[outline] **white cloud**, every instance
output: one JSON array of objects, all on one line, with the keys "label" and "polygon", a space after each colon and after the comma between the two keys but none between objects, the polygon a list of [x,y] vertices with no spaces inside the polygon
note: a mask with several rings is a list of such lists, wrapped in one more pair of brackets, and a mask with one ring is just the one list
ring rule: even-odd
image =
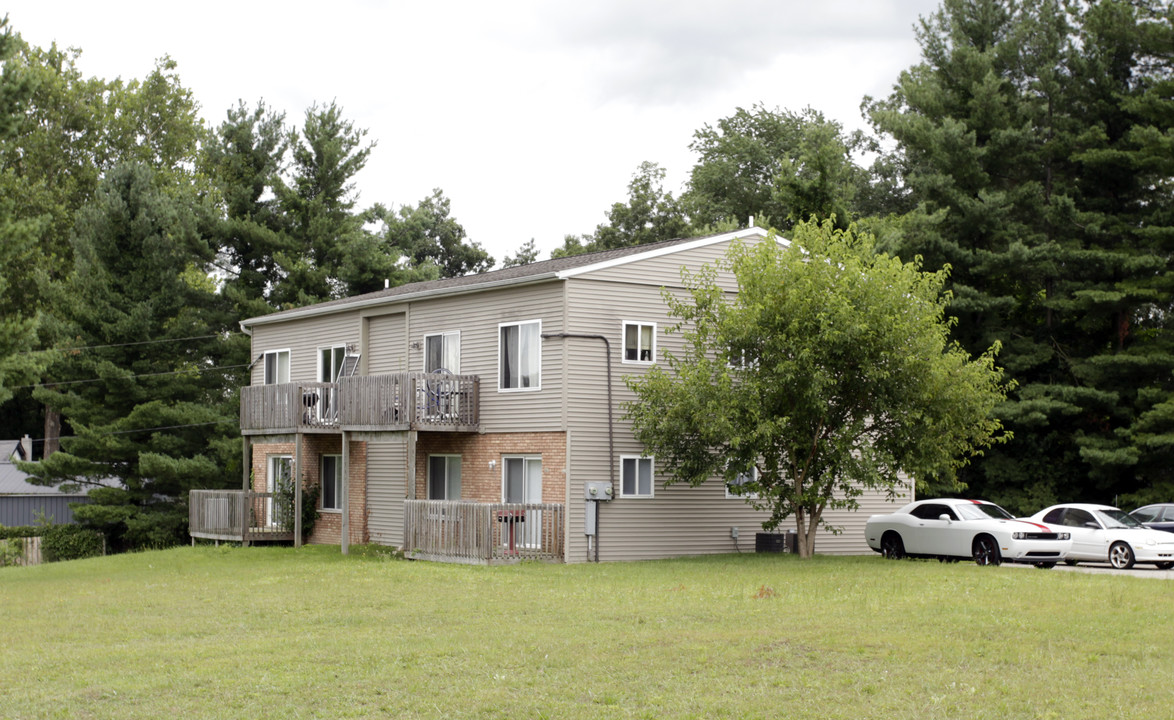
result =
[{"label": "white cloud", "polygon": [[612,203],[624,199],[628,181],[641,160],[657,161],[669,171],[669,187],[678,190],[694,160],[687,148],[695,130],[754,103],[797,109],[810,105],[852,128],[864,126],[857,111],[863,94],[885,95],[901,70],[919,59],[912,28],[918,16],[934,11],[938,0],[848,0],[606,1],[573,4],[520,0],[433,3],[338,0],[333,3],[224,1],[188,3],[9,0],[10,25],[32,43],[81,47],[83,73],[109,78],[145,76],[157,57],[170,53],[185,84],[193,89],[208,123],[216,125],[240,98],[251,105],[262,98],[297,125],[311,103],[336,101],[377,146],[357,180],[363,205],[416,203],[438,186],[451,198],[454,216],[499,260],[533,237],[544,255],[569,233],[591,232]]}]

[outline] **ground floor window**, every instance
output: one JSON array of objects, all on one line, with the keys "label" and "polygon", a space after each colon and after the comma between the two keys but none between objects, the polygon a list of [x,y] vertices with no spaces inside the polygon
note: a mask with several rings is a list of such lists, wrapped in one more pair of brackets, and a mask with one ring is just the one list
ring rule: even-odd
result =
[{"label": "ground floor window", "polygon": [[509,503],[542,503],[542,462],[540,456],[508,456],[503,458],[503,501]]},{"label": "ground floor window", "polygon": [[461,455],[429,455],[428,460],[428,499],[435,500],[459,500],[461,496]]},{"label": "ground floor window", "polygon": [[758,493],[748,490],[745,486],[750,483],[756,483],[758,478],[758,472],[757,468],[751,468],[749,472],[742,472],[738,474],[734,480],[727,482],[726,487],[726,498],[758,499]]},{"label": "ground floor window", "polygon": [[342,510],[341,475],[341,455],[322,455],[321,460],[321,510]]},{"label": "ground floor window", "polygon": [[621,456],[621,497],[653,497],[653,458],[638,456]]}]

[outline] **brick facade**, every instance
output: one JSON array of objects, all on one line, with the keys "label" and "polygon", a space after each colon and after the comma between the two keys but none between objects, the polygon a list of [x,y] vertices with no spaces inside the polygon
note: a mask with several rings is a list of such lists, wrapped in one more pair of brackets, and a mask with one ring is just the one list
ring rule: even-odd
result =
[{"label": "brick facade", "polygon": [[427,499],[428,456],[439,454],[461,456],[461,499],[482,502],[501,502],[503,497],[503,457],[515,455],[542,457],[542,501],[548,503],[564,503],[566,498],[566,432],[461,434],[421,432],[417,437],[416,450],[416,480],[415,498]]},{"label": "brick facade", "polygon": [[[461,499],[482,502],[502,502],[504,458],[508,456],[540,457],[542,462],[542,501],[548,503],[564,503],[566,491],[566,434],[562,432],[525,433],[495,433],[491,434],[422,432],[417,436],[415,498],[427,499],[428,456],[439,454],[461,456]],[[349,500],[350,511],[349,542],[355,544],[369,543],[367,495],[367,443],[352,441],[350,445]],[[324,434],[302,436],[302,469],[294,471],[308,486],[320,484],[321,455],[341,455],[341,436]],[[296,456],[294,442],[266,443],[262,441],[252,444],[253,489],[264,493],[268,486],[269,457],[276,455]],[[319,517],[307,542],[318,544],[340,544],[342,512],[319,509]]]},{"label": "brick facade", "polygon": [[[350,456],[349,489],[349,542],[355,544],[368,543],[367,523],[366,476],[366,442],[351,441],[349,449]],[[341,455],[341,435],[305,435],[302,442],[302,472],[295,471],[303,480],[306,486],[319,485],[322,455]],[[260,442],[252,446],[253,491],[266,492],[268,485],[269,456],[284,455],[295,457],[295,446],[294,442],[274,443]],[[319,503],[319,515],[312,534],[307,538],[307,542],[317,544],[341,544],[342,513],[338,510],[321,510],[321,497]]]}]

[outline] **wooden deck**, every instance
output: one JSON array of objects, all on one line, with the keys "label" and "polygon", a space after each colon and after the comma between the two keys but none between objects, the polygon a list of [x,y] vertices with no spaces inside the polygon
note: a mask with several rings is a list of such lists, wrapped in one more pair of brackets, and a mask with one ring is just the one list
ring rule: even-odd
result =
[{"label": "wooden deck", "polygon": [[564,562],[564,533],[565,513],[563,504],[480,503],[461,501],[405,500],[404,513],[404,547],[406,556],[415,559],[472,564],[504,564],[528,560]]},{"label": "wooden deck", "polygon": [[259,542],[292,541],[294,537],[291,508],[285,507],[275,499],[275,494],[240,490],[191,490],[189,498],[189,535],[194,538],[240,542],[244,544]]},{"label": "wooden deck", "polygon": [[404,430],[431,430],[457,432],[476,432],[479,427],[479,376],[432,373],[398,373],[394,374],[343,378],[336,383],[308,382],[251,386],[241,388],[241,429],[244,434],[337,432],[341,431]]}]

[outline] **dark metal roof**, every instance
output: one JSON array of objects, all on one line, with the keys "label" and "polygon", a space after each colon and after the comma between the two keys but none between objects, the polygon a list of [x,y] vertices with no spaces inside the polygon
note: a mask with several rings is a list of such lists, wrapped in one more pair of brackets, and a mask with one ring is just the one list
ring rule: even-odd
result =
[{"label": "dark metal roof", "polygon": [[[22,471],[14,464],[18,457],[19,440],[0,440],[0,496],[9,495],[48,495],[72,497],[82,495],[87,495],[94,481],[89,481],[76,493],[69,494],[61,492],[60,487],[38,485],[28,482],[28,475]],[[100,480],[97,484],[109,487],[117,487],[120,483],[115,478]]]}]

